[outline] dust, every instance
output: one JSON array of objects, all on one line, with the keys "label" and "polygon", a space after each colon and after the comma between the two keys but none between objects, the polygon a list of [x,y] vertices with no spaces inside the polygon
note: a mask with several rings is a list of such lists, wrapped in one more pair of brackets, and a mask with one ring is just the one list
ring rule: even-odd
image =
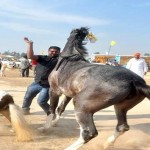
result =
[{"label": "dust", "polygon": [[29,141],[33,140],[33,132],[26,120],[25,120],[21,110],[19,106],[18,105],[10,104],[9,107],[10,112],[11,122],[12,125],[15,130],[18,142],[19,141]]},{"label": "dust", "polygon": [[145,149],[149,150],[147,149],[150,148],[150,136],[142,132],[142,130],[137,130],[139,131],[135,130],[131,131],[132,130],[128,131],[131,133],[127,133],[130,135],[126,135],[126,136],[125,140],[123,137],[124,141],[123,146],[129,149],[132,149],[130,148],[137,150],[147,150]]}]

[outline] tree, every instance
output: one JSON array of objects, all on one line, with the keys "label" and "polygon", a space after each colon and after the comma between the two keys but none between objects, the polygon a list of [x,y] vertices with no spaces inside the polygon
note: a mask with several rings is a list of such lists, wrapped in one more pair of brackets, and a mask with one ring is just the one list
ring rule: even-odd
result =
[{"label": "tree", "polygon": [[11,52],[8,50],[0,54],[6,55],[10,55],[15,57],[14,58],[18,59],[25,55],[27,53],[21,53],[21,54],[18,52],[13,51]]},{"label": "tree", "polygon": [[145,53],[144,56],[150,56],[150,53]]},{"label": "tree", "polygon": [[94,52],[94,54],[100,54],[100,52]]}]

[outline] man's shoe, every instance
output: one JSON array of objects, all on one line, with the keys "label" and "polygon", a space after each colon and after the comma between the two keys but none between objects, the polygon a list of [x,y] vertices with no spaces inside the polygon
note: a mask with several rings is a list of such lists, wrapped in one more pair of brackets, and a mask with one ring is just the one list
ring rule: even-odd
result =
[{"label": "man's shoe", "polygon": [[22,109],[23,114],[25,115],[29,115],[31,113],[29,112],[31,111]]}]

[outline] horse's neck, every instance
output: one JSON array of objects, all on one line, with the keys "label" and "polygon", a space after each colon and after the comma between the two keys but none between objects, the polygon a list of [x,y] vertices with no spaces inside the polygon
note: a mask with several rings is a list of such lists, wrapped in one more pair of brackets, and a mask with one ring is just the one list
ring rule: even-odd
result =
[{"label": "horse's neck", "polygon": [[69,40],[66,44],[62,52],[61,51],[61,56],[64,57],[70,57],[74,55],[78,55],[79,53],[76,48],[77,48],[77,44],[75,47],[74,40],[73,39],[71,40]]},{"label": "horse's neck", "polygon": [[86,61],[82,60],[74,61],[70,61],[66,59],[63,61],[62,62],[59,68],[61,69],[59,69],[61,73],[64,72],[64,73],[70,71],[68,72],[72,71],[75,72],[75,71],[80,69],[84,67],[82,66],[87,67],[88,67],[90,63]]},{"label": "horse's neck", "polygon": [[64,58],[60,56],[54,70],[56,70],[57,71],[65,59]]},{"label": "horse's neck", "polygon": [[7,68],[11,69],[13,67],[8,64],[2,64],[2,67],[0,67],[4,69],[3,70]]}]

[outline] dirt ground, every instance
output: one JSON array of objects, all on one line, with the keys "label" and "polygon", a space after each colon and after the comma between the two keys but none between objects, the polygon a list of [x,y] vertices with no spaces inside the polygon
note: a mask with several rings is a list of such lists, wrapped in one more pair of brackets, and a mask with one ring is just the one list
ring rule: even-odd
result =
[{"label": "dirt ground", "polygon": [[[44,134],[34,136],[34,140],[30,142],[17,142],[15,137],[15,133],[10,132],[11,126],[7,119],[0,115],[0,150],[4,149],[7,150],[33,150],[31,149],[38,150],[63,150],[74,142],[79,136],[79,127],[75,119],[72,102],[72,100],[67,107],[58,124],[56,127],[52,127],[51,130]],[[120,137],[119,138],[114,145],[114,147],[112,147],[108,150],[150,150],[150,103],[148,99],[145,99],[144,101],[128,112],[128,123],[130,126],[130,130]],[[94,119],[99,135],[83,146],[79,150],[102,150],[102,145],[105,141],[113,132],[115,128],[116,124],[116,120],[114,111],[113,107],[109,107],[109,108],[102,110],[98,112],[94,115]],[[6,70],[6,77],[0,77],[0,90],[4,90],[10,93],[14,97],[15,103],[21,107],[23,98],[27,87],[30,83],[34,80],[32,76],[32,72],[30,71],[31,76],[28,78],[24,78],[20,77],[20,72],[16,69],[12,70]],[[31,106],[31,115],[25,116],[26,120],[30,123],[32,127],[36,128],[40,127],[45,123],[46,115],[38,105],[35,98]],[[150,85],[150,72],[145,77],[146,82]]]}]

